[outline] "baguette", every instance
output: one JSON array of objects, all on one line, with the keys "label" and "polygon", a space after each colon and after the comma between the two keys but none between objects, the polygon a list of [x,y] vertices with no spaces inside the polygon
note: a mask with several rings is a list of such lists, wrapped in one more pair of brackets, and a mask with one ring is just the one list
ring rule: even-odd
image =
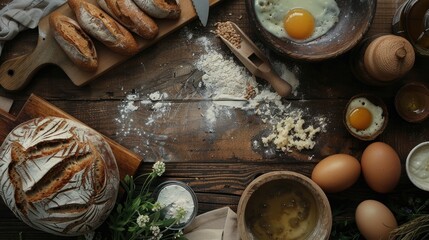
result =
[{"label": "baguette", "polygon": [[143,11],[131,0],[97,0],[98,5],[105,11],[108,13],[124,26],[133,32],[137,34],[143,38],[149,40],[154,39],[157,35],[159,31],[158,26],[152,18],[150,17]]},{"label": "baguette", "polygon": [[154,17],[155,18],[162,18],[175,19],[179,18],[181,11],[180,6],[177,1],[178,0],[134,0],[135,3],[144,11],[150,16]]},{"label": "baguette", "polygon": [[80,26],[91,36],[98,40],[114,52],[125,55],[133,55],[139,51],[137,42],[131,33],[124,27],[102,10],[93,4],[80,0],[68,0],[68,4],[74,13]]},{"label": "baguette", "polygon": [[76,21],[66,16],[55,12],[50,15],[49,20],[50,26],[53,32],[54,37],[57,42],[62,49],[73,63],[82,69],[88,71],[95,71],[98,67],[98,62],[97,53],[93,43],[91,39],[81,28]]},{"label": "baguette", "polygon": [[113,154],[109,145],[99,133],[77,122],[63,118],[51,117],[31,119],[19,125],[8,134],[0,148],[0,194],[7,206],[13,211],[15,215],[31,227],[56,235],[67,236],[81,235],[93,231],[103,223],[113,208],[117,197],[119,186],[119,171]]}]

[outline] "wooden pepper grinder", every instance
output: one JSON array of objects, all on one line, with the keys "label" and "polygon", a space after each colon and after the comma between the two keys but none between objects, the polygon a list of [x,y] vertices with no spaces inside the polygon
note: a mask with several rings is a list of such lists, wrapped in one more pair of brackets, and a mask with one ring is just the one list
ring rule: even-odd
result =
[{"label": "wooden pepper grinder", "polygon": [[352,57],[352,68],[355,74],[361,81],[370,85],[381,86],[390,84],[404,76],[414,65],[415,57],[414,49],[408,40],[399,36],[389,34],[367,39]]}]

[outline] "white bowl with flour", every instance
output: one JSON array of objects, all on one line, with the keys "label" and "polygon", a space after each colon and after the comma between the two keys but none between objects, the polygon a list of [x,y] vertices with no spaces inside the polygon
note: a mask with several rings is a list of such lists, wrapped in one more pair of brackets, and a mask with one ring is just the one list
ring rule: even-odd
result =
[{"label": "white bowl with flour", "polygon": [[171,227],[170,228],[175,230],[182,229],[189,225],[197,215],[198,207],[198,201],[195,193],[186,183],[179,181],[166,181],[157,186],[154,192],[154,196],[156,200],[160,203],[162,207],[165,207],[164,216],[166,218],[174,218],[178,213],[179,209],[183,209],[185,212],[183,217],[179,221],[179,222]]}]

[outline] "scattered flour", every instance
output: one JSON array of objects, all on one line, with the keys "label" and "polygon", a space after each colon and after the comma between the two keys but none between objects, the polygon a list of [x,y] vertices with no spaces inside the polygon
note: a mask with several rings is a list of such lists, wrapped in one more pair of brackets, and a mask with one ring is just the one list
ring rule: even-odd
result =
[{"label": "scattered flour", "polygon": [[[325,131],[326,122],[326,118],[322,117],[313,117],[314,124],[319,125],[316,127],[307,123],[308,127],[304,128],[303,110],[299,109],[292,109],[291,103],[286,105],[282,102],[282,98],[278,94],[271,90],[270,86],[259,84],[241,64],[237,63],[232,57],[226,58],[222,54],[211,48],[207,38],[200,38],[198,39],[204,47],[207,53],[201,56],[196,64],[197,68],[204,73],[202,80],[203,85],[200,87],[205,87],[205,94],[214,100],[213,106],[208,108],[205,117],[209,123],[214,124],[221,111],[229,111],[233,108],[251,111],[260,116],[262,121],[273,125],[272,133],[261,139],[265,147],[273,143],[278,150],[287,151],[308,149],[312,149],[315,144],[314,138],[318,132]],[[296,90],[300,83],[295,76],[287,67],[284,63],[277,61],[272,61],[273,68],[279,75],[282,79],[286,79],[292,87],[292,93],[296,96]],[[246,100],[246,96],[250,85],[254,92],[253,98]],[[218,101],[220,100],[230,100],[228,101]],[[221,107],[215,105],[221,105]]]},{"label": "scattered flour", "polygon": [[[299,84],[299,80],[298,80],[293,72],[289,70],[287,66],[282,62],[274,60],[271,60],[273,69],[277,72],[282,79],[286,79],[289,84],[291,85],[292,89],[292,95],[297,96],[297,92],[296,89],[298,88]],[[297,69],[294,71],[298,71]]]},{"label": "scattered flour", "polygon": [[[206,103],[205,112],[201,113],[210,132],[215,131],[216,122],[221,118],[234,118],[235,108],[250,112],[259,116],[263,122],[272,125],[272,132],[267,136],[261,139],[265,146],[273,143],[277,149],[285,151],[308,149],[314,146],[314,138],[318,132],[325,131],[326,117],[312,116],[312,123],[305,123],[303,116],[307,116],[302,109],[293,108],[291,103],[285,104],[280,96],[271,90],[270,86],[264,82],[258,83],[246,68],[228,53],[228,57],[222,55],[212,42],[214,38],[202,37],[194,39],[193,32],[186,28],[184,32],[188,41],[192,41],[201,45],[205,51],[195,63],[195,67],[203,73],[201,82],[196,86],[203,96],[212,100]],[[139,93],[128,94],[118,107],[120,115],[116,120],[120,127],[118,134],[125,136],[129,134],[147,135],[147,133],[135,127],[133,113],[138,111],[141,106],[150,106],[152,113],[144,120],[146,125],[152,125],[159,119],[165,117],[171,110],[171,104],[168,100],[168,94],[157,91],[141,97]],[[282,62],[270,59],[275,71],[292,86],[292,94],[297,95],[297,89],[300,84],[294,73],[300,70],[294,67],[293,72]],[[302,125],[309,125],[305,129]],[[316,124],[317,127],[310,126]]]},{"label": "scattered flour", "polygon": [[256,87],[257,83],[247,71],[244,67],[237,65],[232,58],[224,58],[222,54],[211,49],[207,54],[201,56],[196,65],[197,69],[205,73],[202,77],[202,81],[207,89],[207,92],[215,99],[220,97],[225,98],[231,97],[234,98],[244,100],[245,98],[247,86]]},{"label": "scattered flour", "polygon": [[125,100],[118,106],[120,114],[115,120],[121,127],[117,133],[125,137],[131,133],[138,134],[140,131],[132,126],[134,121],[133,115],[132,113],[137,111],[141,106],[146,105],[150,105],[153,112],[146,120],[145,125],[152,125],[157,119],[162,118],[164,114],[169,112],[171,108],[171,103],[164,100],[168,98],[168,93],[162,93],[157,91],[148,95],[147,98],[141,99],[140,94],[136,93],[131,93],[126,95]]}]

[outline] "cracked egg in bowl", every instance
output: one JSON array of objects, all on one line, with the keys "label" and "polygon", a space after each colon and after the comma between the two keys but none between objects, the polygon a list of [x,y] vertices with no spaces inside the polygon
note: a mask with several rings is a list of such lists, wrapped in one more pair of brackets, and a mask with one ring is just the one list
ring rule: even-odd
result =
[{"label": "cracked egg in bowl", "polygon": [[309,61],[319,61],[336,57],[346,52],[355,46],[362,38],[369,29],[375,14],[377,0],[360,1],[350,0],[245,0],[248,14],[252,26],[255,26],[255,32],[260,39],[270,48],[278,53],[295,59]]},{"label": "cracked egg in bowl", "polygon": [[387,108],[385,104],[382,100],[375,96],[367,94],[363,94],[352,97],[348,102],[344,112],[344,124],[350,134],[357,138],[361,140],[369,141],[374,139],[382,133],[387,125],[388,119],[388,115]]}]

